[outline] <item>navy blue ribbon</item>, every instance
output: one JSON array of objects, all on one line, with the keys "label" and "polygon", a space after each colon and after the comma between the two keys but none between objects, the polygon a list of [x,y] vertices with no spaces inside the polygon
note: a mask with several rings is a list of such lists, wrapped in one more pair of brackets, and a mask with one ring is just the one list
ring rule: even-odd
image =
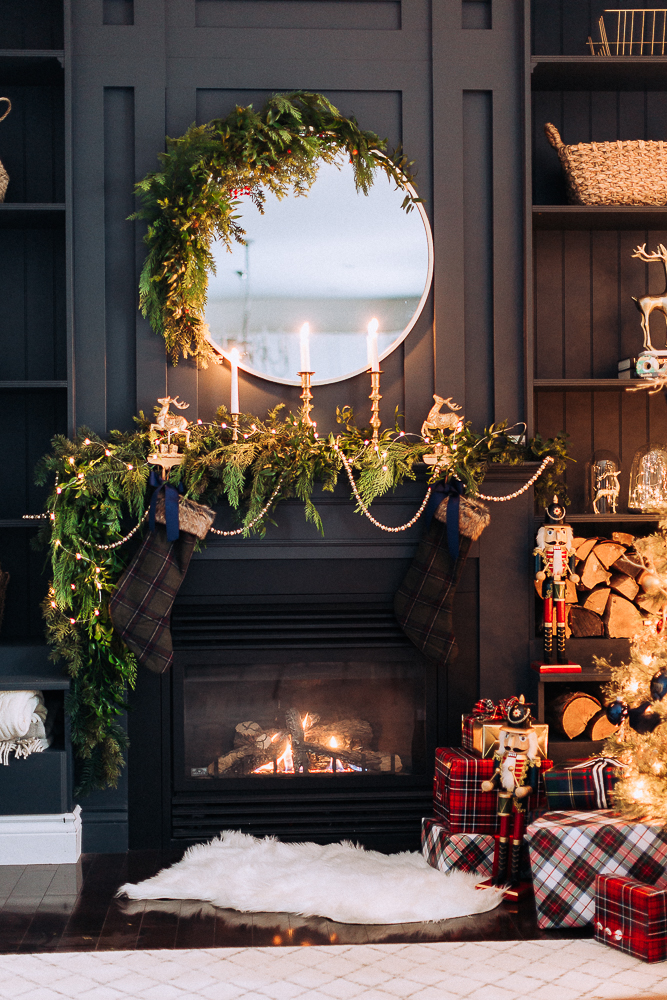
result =
[{"label": "navy blue ribbon", "polygon": [[157,499],[160,492],[164,492],[166,533],[168,541],[173,542],[179,540],[179,494],[183,492],[183,487],[180,481],[177,488],[162,478],[155,468],[150,475],[149,483],[154,489],[150,502],[149,527],[151,531],[155,532],[155,518]]},{"label": "navy blue ribbon", "polygon": [[454,560],[458,558],[459,550],[459,514],[460,498],[465,492],[465,485],[455,477],[450,477],[445,484],[440,482],[434,487],[425,512],[426,522],[429,526],[433,516],[439,505],[445,497],[449,498],[446,515],[446,531],[447,543],[450,554]]}]

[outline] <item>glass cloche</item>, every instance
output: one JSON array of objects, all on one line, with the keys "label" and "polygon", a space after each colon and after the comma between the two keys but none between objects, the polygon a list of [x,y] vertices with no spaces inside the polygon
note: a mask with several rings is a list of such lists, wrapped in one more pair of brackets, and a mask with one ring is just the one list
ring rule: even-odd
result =
[{"label": "glass cloche", "polygon": [[589,512],[600,515],[617,512],[620,489],[619,481],[620,473],[620,462],[617,456],[611,451],[600,449],[595,451],[592,460],[588,463],[587,472],[587,495]]},{"label": "glass cloche", "polygon": [[645,512],[654,512],[659,511],[667,507],[667,449],[663,446],[651,443],[636,451],[631,468],[628,505],[630,509]]}]

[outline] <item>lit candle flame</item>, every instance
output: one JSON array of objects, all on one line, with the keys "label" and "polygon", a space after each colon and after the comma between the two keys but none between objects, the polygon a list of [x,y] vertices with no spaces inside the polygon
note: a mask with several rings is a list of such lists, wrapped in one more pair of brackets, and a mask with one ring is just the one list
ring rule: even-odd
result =
[{"label": "lit candle flame", "polygon": [[329,742],[329,747],[335,750],[338,746],[338,742],[336,738],[332,736]]}]

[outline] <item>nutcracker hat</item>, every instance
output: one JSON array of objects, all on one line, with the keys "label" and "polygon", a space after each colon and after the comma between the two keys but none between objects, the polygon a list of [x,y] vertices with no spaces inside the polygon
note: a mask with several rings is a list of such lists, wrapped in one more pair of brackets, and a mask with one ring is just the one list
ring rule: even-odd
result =
[{"label": "nutcracker hat", "polygon": [[545,509],[545,525],[559,524],[563,525],[566,514],[566,508],[560,503],[557,495],[554,495],[552,501]]},{"label": "nutcracker hat", "polygon": [[524,696],[522,694],[518,699],[512,702],[509,706],[507,712],[507,725],[512,728],[521,729],[525,729],[530,728],[532,724],[531,717],[531,705],[525,702]]}]

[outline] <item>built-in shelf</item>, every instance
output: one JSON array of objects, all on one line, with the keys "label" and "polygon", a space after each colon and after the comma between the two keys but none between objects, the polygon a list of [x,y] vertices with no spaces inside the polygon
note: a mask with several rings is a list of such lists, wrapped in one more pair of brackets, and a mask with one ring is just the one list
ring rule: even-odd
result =
[{"label": "built-in shelf", "polygon": [[625,90],[667,90],[667,56],[617,56],[607,57],[585,56],[533,55],[531,59],[531,85],[533,90],[543,91],[604,90],[614,91]]},{"label": "built-in shelf", "polygon": [[[534,228],[540,230],[667,230],[667,206],[633,205],[608,206],[604,205],[533,205],[532,214]],[[665,86],[667,89],[667,67],[665,67]]]},{"label": "built-in shelf", "polygon": [[532,387],[536,390],[567,391],[615,391],[628,389],[634,386],[641,386],[641,380],[635,379],[627,379],[612,378],[608,379],[535,379]]},{"label": "built-in shelf", "polygon": [[69,388],[66,380],[40,381],[34,380],[4,380],[0,382],[0,390],[42,390],[65,389]]},{"label": "built-in shelf", "polygon": [[38,519],[0,519],[0,528],[35,528],[40,526],[42,522],[48,519],[48,515],[46,514]]},{"label": "built-in shelf", "polygon": [[0,203],[0,228],[64,228],[66,215],[66,205],[62,203]]},{"label": "built-in shelf", "polygon": [[[603,514],[568,514],[566,516],[566,522],[571,523],[614,523],[618,524],[641,523],[655,523],[663,516],[656,513],[641,513],[637,514],[631,513]],[[543,518],[535,517],[536,524],[544,524]]]},{"label": "built-in shelf", "polygon": [[63,68],[65,55],[64,50],[10,49],[0,49],[0,84],[9,85],[62,85],[64,78]]}]

